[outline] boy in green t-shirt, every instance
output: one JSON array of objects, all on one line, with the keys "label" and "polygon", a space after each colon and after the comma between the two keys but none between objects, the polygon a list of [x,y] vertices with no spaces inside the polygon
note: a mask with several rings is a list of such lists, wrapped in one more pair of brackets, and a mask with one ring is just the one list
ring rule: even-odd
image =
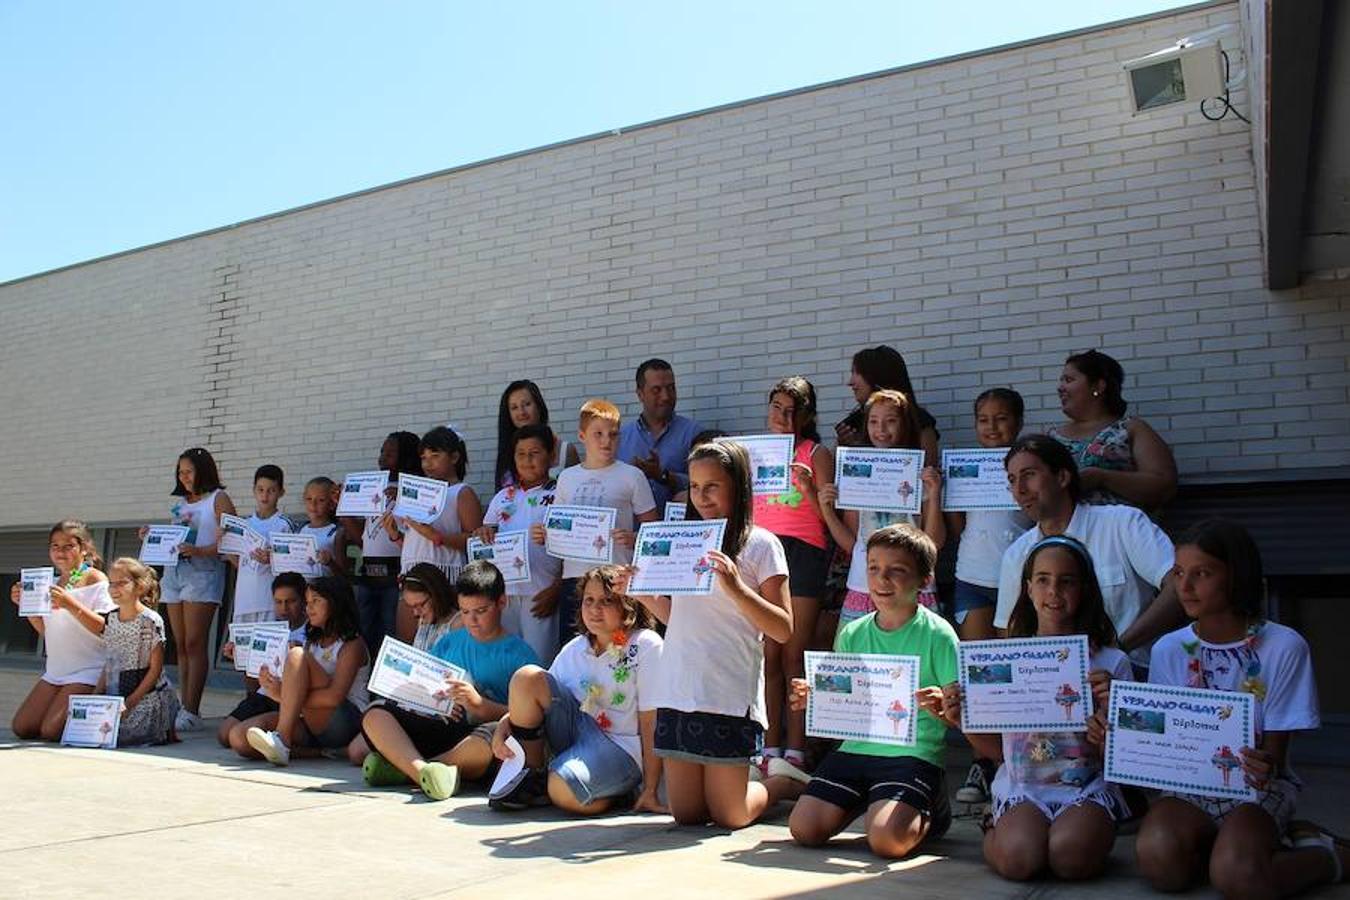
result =
[{"label": "boy in green t-shirt", "polygon": [[[915,747],[849,740],[823,760],[791,814],[789,824],[794,841],[807,846],[822,846],[864,811],[867,840],[874,854],[895,859],[911,853],[925,838],[942,836],[952,821],[943,768],[945,726],[939,718],[943,685],[957,681],[957,634],[944,619],[917,604],[917,593],[933,571],[938,551],[932,539],[915,527],[898,523],[875,531],[867,541],[867,571],[869,594],[877,610],[843,627],[835,639],[836,652],[919,656],[921,661],[915,704],[929,713],[917,721]],[[792,708],[805,709],[810,686],[804,679],[792,680]]]}]

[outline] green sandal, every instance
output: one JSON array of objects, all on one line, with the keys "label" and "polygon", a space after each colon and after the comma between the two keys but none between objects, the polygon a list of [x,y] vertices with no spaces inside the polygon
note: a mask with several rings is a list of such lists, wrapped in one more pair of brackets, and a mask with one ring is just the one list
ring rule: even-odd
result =
[{"label": "green sandal", "polygon": [[459,775],[457,766],[434,762],[430,762],[422,769],[419,778],[419,785],[423,793],[432,800],[442,800],[447,799],[456,793],[459,783]]},{"label": "green sandal", "polygon": [[410,779],[378,752],[371,752],[365,758],[362,765],[362,772],[366,784],[372,787],[396,786],[410,783]]}]

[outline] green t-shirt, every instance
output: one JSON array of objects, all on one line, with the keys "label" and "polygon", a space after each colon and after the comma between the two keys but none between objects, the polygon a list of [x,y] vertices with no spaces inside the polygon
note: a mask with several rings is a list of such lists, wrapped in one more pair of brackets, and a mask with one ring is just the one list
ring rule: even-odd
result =
[{"label": "green t-shirt", "polygon": [[[885,631],[876,624],[876,612],[871,613],[844,626],[836,635],[835,652],[903,655],[917,655],[920,659],[918,687],[943,686],[957,680],[957,634],[949,623],[920,605],[910,621],[897,631]],[[916,711],[916,746],[909,747],[855,740],[845,741],[839,750],[855,754],[889,757],[915,756],[938,766],[943,766],[946,725],[927,712]]]}]

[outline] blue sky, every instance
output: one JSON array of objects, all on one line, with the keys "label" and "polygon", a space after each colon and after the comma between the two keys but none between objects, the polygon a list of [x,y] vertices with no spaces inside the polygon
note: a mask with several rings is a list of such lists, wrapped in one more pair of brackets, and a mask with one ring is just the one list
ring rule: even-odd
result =
[{"label": "blue sky", "polygon": [[0,277],[3,281],[484,158],[752,97],[1176,7],[1176,0],[1044,0],[1023,4],[977,0],[862,2],[734,2],[540,2],[520,0],[511,3],[236,0],[226,3],[0,1],[0,84],[5,85],[4,139],[0,141]]}]

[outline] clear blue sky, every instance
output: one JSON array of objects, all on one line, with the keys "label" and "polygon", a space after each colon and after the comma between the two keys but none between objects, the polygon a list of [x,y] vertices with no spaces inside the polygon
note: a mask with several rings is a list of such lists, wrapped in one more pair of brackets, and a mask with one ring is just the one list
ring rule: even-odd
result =
[{"label": "clear blue sky", "polygon": [[0,0],[0,80],[5,98],[0,157],[0,282],[471,161],[729,102],[1180,6],[1176,0],[1044,0],[1019,4],[981,0],[854,2],[850,0],[536,2],[294,0],[213,2],[69,2]]}]

